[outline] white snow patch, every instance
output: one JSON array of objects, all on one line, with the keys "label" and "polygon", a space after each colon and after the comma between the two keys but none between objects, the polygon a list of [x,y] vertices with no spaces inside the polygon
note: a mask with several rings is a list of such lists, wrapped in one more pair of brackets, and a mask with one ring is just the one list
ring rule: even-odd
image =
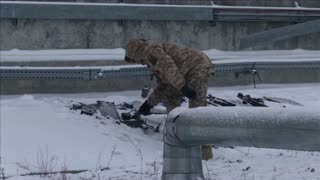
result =
[{"label": "white snow patch", "polygon": [[[116,49],[74,49],[52,50],[20,50],[16,49],[3,51],[0,51],[1,56],[0,61],[4,62],[45,61],[95,61],[116,60],[123,61],[125,54],[125,50],[120,48]],[[206,54],[216,63],[248,62],[286,62],[309,61],[320,61],[320,51],[304,50],[300,49],[292,50],[277,50],[255,51],[222,51],[214,49],[202,51]]]},{"label": "white snow patch", "polygon": [[[141,179],[141,168],[143,173],[142,179],[161,180],[163,142],[161,133],[154,133],[144,134],[141,129],[133,129],[122,124],[118,125],[112,119],[97,119],[93,116],[80,115],[79,111],[69,111],[68,106],[76,102],[94,103],[98,100],[119,102],[134,100],[142,100],[139,91],[123,91],[125,92],[103,93],[69,94],[40,94],[16,96],[1,96],[1,158],[3,167],[7,176],[13,176],[9,180],[39,180],[47,179],[46,177],[32,176],[23,177],[16,175],[26,172],[16,164],[26,162],[37,167],[37,154],[47,147],[49,156],[55,155],[59,159],[55,170],[60,170],[63,163],[67,164],[67,169],[89,169],[90,171],[80,174],[68,175],[68,179],[77,180],[81,178],[94,179]],[[204,163],[204,171],[206,178],[210,177],[218,180],[248,179],[271,180],[269,179],[296,180],[304,179],[313,180],[319,180],[320,174],[320,152],[307,152],[284,150],[238,147],[233,148],[226,148],[213,149],[214,159],[207,161],[209,173]],[[242,103],[236,97],[237,93],[249,94],[254,97],[269,96],[288,98],[294,100],[315,111],[319,111],[320,101],[320,83],[313,84],[265,85],[260,85],[255,89],[250,86],[241,86],[217,88],[210,88],[208,92],[216,96],[238,103]],[[107,166],[110,159],[109,170],[96,172],[97,166]],[[164,117],[150,116],[149,121],[164,121]],[[58,179],[61,175],[57,174],[51,177]],[[142,152],[142,159],[138,153]],[[97,159],[101,155],[100,163]],[[114,154],[110,157],[115,147]],[[180,108],[176,112],[184,109]]]}]

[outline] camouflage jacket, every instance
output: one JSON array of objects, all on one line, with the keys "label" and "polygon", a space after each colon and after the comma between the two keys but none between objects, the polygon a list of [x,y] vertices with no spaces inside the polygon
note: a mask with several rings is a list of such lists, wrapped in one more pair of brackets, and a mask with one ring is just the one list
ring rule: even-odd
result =
[{"label": "camouflage jacket", "polygon": [[206,55],[200,51],[195,50],[190,48],[181,48],[173,44],[165,43],[151,44],[144,40],[137,39],[129,41],[126,51],[126,58],[127,62],[131,62],[138,63],[145,65],[151,70],[161,83],[169,84],[179,90],[185,85],[185,77],[190,69],[200,64],[203,66],[209,66],[213,67],[212,63]]}]

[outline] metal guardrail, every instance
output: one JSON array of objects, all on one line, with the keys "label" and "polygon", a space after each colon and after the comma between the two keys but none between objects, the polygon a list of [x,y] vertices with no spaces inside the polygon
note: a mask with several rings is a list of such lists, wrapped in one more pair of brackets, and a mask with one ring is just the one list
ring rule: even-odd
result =
[{"label": "metal guardrail", "polygon": [[116,70],[105,70],[97,68],[91,69],[90,68],[86,69],[65,69],[62,67],[59,69],[49,69],[44,67],[44,69],[38,68],[33,69],[31,68],[26,69],[20,68],[12,68],[8,67],[2,68],[0,66],[0,78],[3,79],[68,79],[87,80],[91,80],[107,78],[127,78],[146,77],[152,74],[146,68],[142,67],[136,68],[138,67],[130,68],[123,68]]},{"label": "metal guardrail", "polygon": [[1,69],[0,72],[0,78],[3,79],[72,79],[85,80],[89,80],[90,78],[90,71],[89,69],[79,70],[57,69],[59,70],[53,69]]},{"label": "metal guardrail", "polygon": [[[0,67],[0,78],[3,79],[68,79],[89,80],[115,78],[128,78],[147,77],[151,75],[151,73],[146,67],[140,66],[121,66],[110,70],[102,68],[97,67],[93,68],[89,68],[73,69],[64,67],[51,69],[47,67],[39,68],[41,67],[34,68],[30,67],[26,68],[20,67]],[[247,73],[253,70],[260,71],[293,70],[291,69],[302,70],[315,70],[320,71],[320,60],[318,61],[287,62],[247,62],[219,63],[215,65],[215,73],[226,72]]]},{"label": "metal guardrail", "polygon": [[284,108],[242,107],[217,107],[200,107],[202,108],[184,109],[177,109],[172,111],[168,116],[164,129],[164,144],[162,180],[184,180],[203,179],[202,163],[201,158],[201,144],[213,144],[218,147],[233,146],[240,146],[283,149],[309,151],[320,151],[320,112],[318,111],[306,108]]},{"label": "metal guardrail", "polygon": [[47,2],[13,1],[0,1],[0,18],[20,18],[43,19],[75,19],[120,20],[179,20],[216,21],[274,21],[297,22],[301,22],[319,19],[320,17],[320,8],[290,7],[266,7],[222,6],[213,4],[211,5],[168,5],[146,4],[104,3],[82,3],[60,2]]}]

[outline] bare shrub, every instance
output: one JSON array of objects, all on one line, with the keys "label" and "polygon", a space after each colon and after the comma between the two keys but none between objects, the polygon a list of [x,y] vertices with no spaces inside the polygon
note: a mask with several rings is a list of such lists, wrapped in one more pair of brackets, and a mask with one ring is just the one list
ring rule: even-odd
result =
[{"label": "bare shrub", "polygon": [[[64,162],[61,168],[61,172],[66,172],[68,170],[67,165],[65,159]],[[61,173],[61,178],[59,179],[64,180],[68,180],[67,173]]]},{"label": "bare shrub", "polygon": [[0,178],[1,180],[5,180],[6,179],[5,175],[5,171],[4,168],[0,168]]},{"label": "bare shrub", "polygon": [[248,168],[242,169],[242,180],[254,180],[255,178],[255,176],[253,175],[250,176],[250,172],[248,171],[252,168],[250,166],[246,167]]},{"label": "bare shrub", "polygon": [[127,135],[126,135],[129,141],[133,146],[135,149],[137,153],[137,157],[139,158],[141,163],[140,166],[141,180],[142,180],[143,170],[143,157],[140,145],[137,143],[137,144],[133,142],[133,140]]},{"label": "bare shrub", "polygon": [[58,161],[58,157],[55,155],[50,155],[48,149],[47,145],[44,149],[40,148],[39,147],[39,151],[37,153],[37,162],[34,166],[34,164],[31,164],[26,161],[25,161],[22,163],[17,163],[17,166],[21,169],[25,170],[30,173],[35,172],[37,172],[42,175],[40,176],[45,176],[52,173],[55,169],[57,165]]},{"label": "bare shrub", "polygon": [[110,164],[112,160],[116,150],[117,146],[118,145],[114,145],[113,148],[112,153],[111,151],[110,157],[106,166],[106,167],[101,169],[101,171],[107,170],[110,169]]}]

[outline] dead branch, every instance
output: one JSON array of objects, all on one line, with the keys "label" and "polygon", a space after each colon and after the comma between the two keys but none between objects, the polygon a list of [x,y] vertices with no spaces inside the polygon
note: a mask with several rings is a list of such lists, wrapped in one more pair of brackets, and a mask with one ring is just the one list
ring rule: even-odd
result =
[{"label": "dead branch", "polygon": [[67,174],[77,174],[89,171],[88,169],[83,169],[85,170],[65,170],[61,171],[45,172],[33,172],[22,174],[19,175],[22,176],[27,176],[42,175],[40,176],[44,175],[43,176],[55,174],[61,174],[59,173],[64,174],[62,173]]}]

